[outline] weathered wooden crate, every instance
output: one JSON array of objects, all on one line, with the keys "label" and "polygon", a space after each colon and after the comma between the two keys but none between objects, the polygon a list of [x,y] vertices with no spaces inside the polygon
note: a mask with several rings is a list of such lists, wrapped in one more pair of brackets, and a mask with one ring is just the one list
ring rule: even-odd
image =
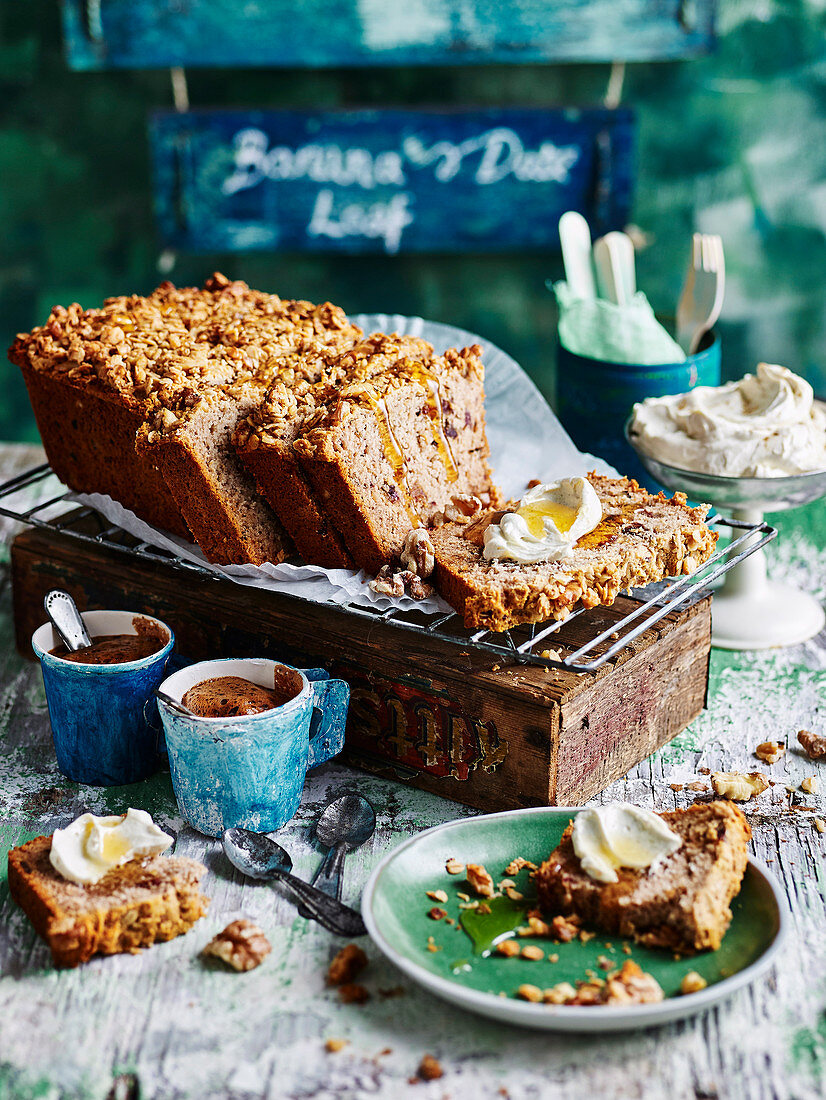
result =
[{"label": "weathered wooden crate", "polygon": [[[16,537],[11,552],[17,645],[29,657],[31,632],[43,622],[42,598],[51,587],[68,588],[82,609],[117,608],[153,613],[175,630],[178,651],[194,659],[222,656],[270,656],[303,666],[323,666],[351,683],[352,697],[345,756],[354,765],[488,811],[548,804],[575,805],[587,800],[686,727],[704,709],[710,647],[710,598],[670,614],[595,673],[580,673],[499,662],[491,653],[455,645],[336,609],[149,562],[103,545],[85,543],[55,530],[32,529]],[[553,639],[553,647],[569,651],[630,611],[631,601],[621,597],[612,608],[597,608],[564,625]]]}]

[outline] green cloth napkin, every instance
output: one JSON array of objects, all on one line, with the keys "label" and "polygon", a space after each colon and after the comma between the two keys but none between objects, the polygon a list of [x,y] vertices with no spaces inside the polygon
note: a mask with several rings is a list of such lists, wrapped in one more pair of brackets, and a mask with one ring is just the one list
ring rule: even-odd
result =
[{"label": "green cloth napkin", "polygon": [[638,291],[628,305],[620,306],[602,299],[584,299],[575,297],[564,280],[548,286],[555,292],[559,308],[558,336],[561,344],[573,354],[609,362],[649,365],[673,364],[685,361],[686,355],[655,317],[652,308],[643,292]]}]

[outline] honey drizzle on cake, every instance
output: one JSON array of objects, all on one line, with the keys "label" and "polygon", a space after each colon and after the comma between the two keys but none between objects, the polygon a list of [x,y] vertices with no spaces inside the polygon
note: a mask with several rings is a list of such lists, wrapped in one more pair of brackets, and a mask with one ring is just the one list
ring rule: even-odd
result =
[{"label": "honey drizzle on cake", "polygon": [[441,395],[441,385],[437,376],[418,362],[404,361],[404,371],[410,378],[423,386],[427,394],[425,408],[430,421],[435,443],[446,470],[449,482],[456,482],[459,477],[459,471],[445,431],[444,413]]},{"label": "honey drizzle on cake", "polygon": [[423,525],[412,503],[412,497],[407,479],[407,466],[403,452],[393,431],[385,399],[379,396],[371,382],[364,381],[351,388],[344,389],[343,396],[347,399],[353,399],[366,402],[375,415],[384,453],[392,469],[394,480],[400,489],[403,502],[409,518],[414,528]]}]

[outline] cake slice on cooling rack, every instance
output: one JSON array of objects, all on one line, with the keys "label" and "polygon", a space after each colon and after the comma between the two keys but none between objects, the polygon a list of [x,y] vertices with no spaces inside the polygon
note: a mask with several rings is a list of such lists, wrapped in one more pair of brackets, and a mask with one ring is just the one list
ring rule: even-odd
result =
[{"label": "cake slice on cooling rack", "polygon": [[485,430],[483,369],[479,345],[460,350],[451,349],[440,356],[420,350],[400,356],[375,375],[369,372],[342,385],[335,397],[308,422],[292,449],[322,506],[341,535],[356,566],[375,574],[401,553],[411,528],[425,527],[449,505],[454,496],[471,495],[493,504],[499,499],[488,461],[489,449]]},{"label": "cake slice on cooling rack", "polygon": [[367,379],[388,369],[405,356],[419,356],[429,359],[433,353],[432,346],[417,337],[373,334],[342,353],[328,352],[317,379],[306,378],[297,383],[278,378],[269,389],[264,399],[251,414],[240,422],[233,439],[235,449],[243,464],[252,475],[261,494],[276,513],[305,560],[329,568],[353,568],[354,563],[343,537],[319,498],[293,450],[293,445],[310,423],[318,420],[329,406],[337,401],[341,386],[359,379]]},{"label": "cake slice on cooling rack", "polygon": [[586,478],[599,500],[603,514],[597,525],[577,539],[568,554],[558,560],[521,561],[485,555],[485,531],[519,508],[519,502],[513,502],[503,510],[486,510],[464,522],[448,522],[430,532],[435,558],[434,582],[438,590],[464,618],[466,626],[501,631],[517,625],[567,617],[578,603],[586,607],[611,604],[620,592],[669,577],[694,573],[713,553],[718,536],[704,523],[709,506],[689,507],[683,494],[653,496],[631,479],[606,477],[592,473]]}]

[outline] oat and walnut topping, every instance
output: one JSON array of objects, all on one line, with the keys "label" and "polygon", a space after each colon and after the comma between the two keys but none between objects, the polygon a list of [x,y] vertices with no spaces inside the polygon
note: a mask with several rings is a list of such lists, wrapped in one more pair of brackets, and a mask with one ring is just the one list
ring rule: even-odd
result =
[{"label": "oat and walnut topping", "polygon": [[204,947],[202,954],[209,957],[217,957],[238,971],[249,971],[260,965],[272,949],[267,937],[259,926],[246,919],[240,919],[230,923]]}]

